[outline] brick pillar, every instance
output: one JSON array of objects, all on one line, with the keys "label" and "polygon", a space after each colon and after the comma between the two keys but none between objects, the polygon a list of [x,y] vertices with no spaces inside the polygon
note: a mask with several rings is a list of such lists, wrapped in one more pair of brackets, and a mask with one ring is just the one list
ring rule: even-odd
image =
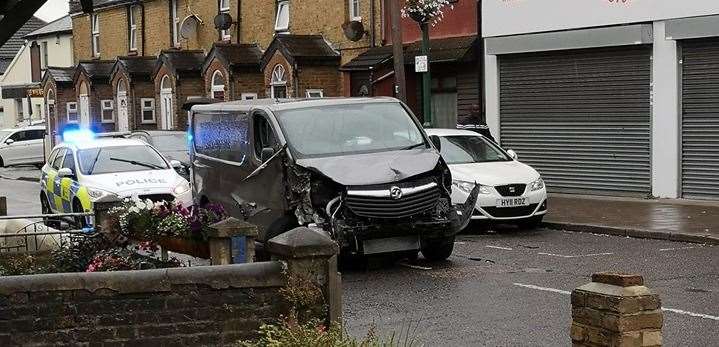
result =
[{"label": "brick pillar", "polygon": [[340,275],[337,271],[337,257],[339,250],[338,244],[325,235],[305,227],[298,227],[275,237],[266,242],[268,250],[274,260],[281,260],[287,262],[288,274],[308,278],[321,288],[327,305],[327,317],[329,321],[341,323],[342,306],[341,302],[342,292]]},{"label": "brick pillar", "polygon": [[571,338],[573,346],[577,347],[620,346],[662,346],[661,330],[663,322],[660,297],[652,292],[644,285],[643,276],[617,273],[604,272],[592,274],[592,282],[576,288],[571,294],[572,312]]}]

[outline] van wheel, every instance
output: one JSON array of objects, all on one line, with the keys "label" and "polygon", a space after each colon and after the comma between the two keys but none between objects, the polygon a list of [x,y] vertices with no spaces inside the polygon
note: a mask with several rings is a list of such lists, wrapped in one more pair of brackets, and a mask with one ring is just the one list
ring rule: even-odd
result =
[{"label": "van wheel", "polygon": [[432,261],[443,261],[449,258],[453,251],[454,246],[455,236],[448,237],[436,239],[430,239],[422,240],[421,249],[422,254],[427,260]]}]

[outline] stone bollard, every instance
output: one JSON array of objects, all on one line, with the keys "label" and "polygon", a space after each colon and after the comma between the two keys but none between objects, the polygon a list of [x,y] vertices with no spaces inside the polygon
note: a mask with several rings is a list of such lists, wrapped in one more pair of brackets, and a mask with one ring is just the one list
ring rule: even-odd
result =
[{"label": "stone bollard", "polygon": [[341,296],[342,298],[341,276],[337,271],[337,257],[339,250],[337,243],[325,235],[311,229],[303,227],[299,227],[272,238],[267,243],[267,249],[272,256],[273,260],[281,260],[287,263],[289,275],[297,275],[308,278],[321,288],[327,305],[327,317],[330,322],[341,323],[342,307]]},{"label": "stone bollard", "polygon": [[222,265],[244,263],[252,263],[254,258],[255,248],[254,243],[257,236],[257,226],[231,217],[210,226],[211,230],[208,232],[211,264],[214,265]]},{"label": "stone bollard", "polygon": [[643,276],[619,273],[603,272],[592,274],[592,282],[576,288],[571,294],[572,312],[571,338],[573,346],[577,347],[620,346],[662,346],[661,330],[663,322],[660,298],[643,285]]}]

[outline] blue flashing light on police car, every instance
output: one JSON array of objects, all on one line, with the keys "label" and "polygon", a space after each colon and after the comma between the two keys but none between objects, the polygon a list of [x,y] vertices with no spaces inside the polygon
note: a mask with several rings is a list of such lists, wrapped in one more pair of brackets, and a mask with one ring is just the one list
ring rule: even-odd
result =
[{"label": "blue flashing light on police car", "polygon": [[92,130],[88,129],[84,129],[80,128],[81,129],[69,129],[63,132],[62,137],[64,142],[73,143],[77,143],[90,141],[94,140],[97,136]]}]

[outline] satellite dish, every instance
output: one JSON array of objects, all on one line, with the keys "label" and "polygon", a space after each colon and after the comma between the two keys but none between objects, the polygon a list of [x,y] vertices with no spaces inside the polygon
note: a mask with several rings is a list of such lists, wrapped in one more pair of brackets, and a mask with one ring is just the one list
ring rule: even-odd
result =
[{"label": "satellite dish", "polygon": [[233,20],[230,14],[226,13],[221,13],[216,16],[215,16],[214,20],[215,28],[218,30],[225,30],[229,29],[232,25],[233,24]]},{"label": "satellite dish", "polygon": [[362,22],[358,21],[349,21],[342,24],[342,28],[346,37],[352,41],[359,41],[364,36],[365,32],[364,26],[363,26]]},{"label": "satellite dish", "polygon": [[186,17],[182,22],[180,28],[180,36],[185,39],[189,39],[194,36],[197,31],[198,24],[202,24],[202,21],[197,15],[193,14]]}]

